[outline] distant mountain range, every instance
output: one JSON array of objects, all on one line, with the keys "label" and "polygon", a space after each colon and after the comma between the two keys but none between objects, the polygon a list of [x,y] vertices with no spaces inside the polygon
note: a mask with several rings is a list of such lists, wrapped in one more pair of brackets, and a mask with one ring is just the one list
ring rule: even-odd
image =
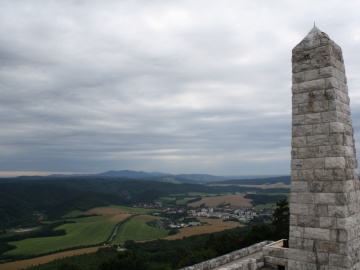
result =
[{"label": "distant mountain range", "polygon": [[56,174],[50,175],[47,177],[75,177],[80,176],[78,177],[90,176],[99,177],[97,176],[106,177],[115,177],[135,179],[149,179],[169,177],[174,177],[178,179],[185,179],[194,181],[202,183],[209,182],[215,182],[227,180],[231,180],[236,179],[236,180],[245,179],[260,179],[274,177],[280,175],[270,175],[236,176],[216,176],[208,174],[178,174],[176,175],[167,173],[157,172],[132,171],[132,170],[123,170],[119,171],[109,171],[97,174],[72,174],[74,175]]}]

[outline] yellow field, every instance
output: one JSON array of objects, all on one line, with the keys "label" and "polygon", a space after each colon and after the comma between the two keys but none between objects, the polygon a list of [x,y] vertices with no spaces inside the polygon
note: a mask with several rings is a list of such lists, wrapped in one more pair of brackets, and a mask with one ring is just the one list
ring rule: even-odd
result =
[{"label": "yellow field", "polygon": [[264,189],[275,188],[290,188],[290,185],[287,185],[281,182],[278,183],[270,184],[257,185],[245,184],[218,184],[208,185],[211,186],[233,186],[248,187],[252,187]]},{"label": "yellow field", "polygon": [[115,207],[109,206],[111,207],[100,207],[94,208],[85,212],[84,211],[84,215],[94,215],[92,214],[101,215],[109,215],[108,221],[117,221],[119,222],[124,220],[130,216],[132,215],[129,211],[125,210]]},{"label": "yellow field", "polygon": [[196,226],[192,227],[182,228],[178,234],[166,237],[165,239],[170,240],[181,239],[184,237],[186,237],[194,235],[217,232],[238,227],[242,227],[245,226],[239,223],[240,222],[231,221],[225,222],[221,219],[197,218],[201,222],[208,223],[208,225]]},{"label": "yellow field", "polygon": [[26,268],[30,266],[35,266],[40,264],[44,264],[50,262],[54,260],[72,256],[77,255],[79,255],[89,253],[93,253],[97,251],[99,247],[93,247],[89,248],[79,249],[76,250],[61,252],[54,254],[44,256],[26,260],[18,261],[2,264],[0,264],[0,269],[3,270],[15,270],[22,269]]},{"label": "yellow field", "polygon": [[221,204],[229,204],[233,206],[238,206],[238,207],[242,206],[251,207],[251,202],[252,200],[244,198],[245,194],[239,194],[237,195],[228,195],[213,197],[206,197],[199,201],[191,203],[189,205],[194,207],[198,207],[203,204],[207,205],[205,206],[213,207],[217,206]]}]

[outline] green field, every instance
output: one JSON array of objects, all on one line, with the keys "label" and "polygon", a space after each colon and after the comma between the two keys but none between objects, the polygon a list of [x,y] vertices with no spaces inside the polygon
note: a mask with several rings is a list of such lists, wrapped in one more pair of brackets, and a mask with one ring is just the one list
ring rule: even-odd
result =
[{"label": "green field", "polygon": [[140,208],[131,207],[121,206],[117,206],[111,205],[110,207],[114,208],[114,207],[131,212],[132,213],[139,213],[143,214],[155,212],[161,212],[161,209],[156,209]]},{"label": "green field", "polygon": [[143,216],[139,215],[141,216],[136,216],[129,221],[120,226],[118,231],[113,241],[115,243],[125,242],[127,240],[132,240],[137,241],[148,240],[159,239],[167,236],[169,231],[161,229],[148,226],[146,222],[156,219],[154,217],[148,216]]},{"label": "green field", "polygon": [[10,242],[10,244],[16,246],[17,248],[6,253],[10,255],[18,255],[22,254],[27,255],[32,255],[46,253],[62,249],[84,245],[89,245],[101,243],[108,239],[117,223],[116,221],[109,221],[109,216],[95,216],[87,218],[75,219],[76,223],[65,224],[55,229],[65,229],[67,234],[63,236],[49,237],[32,238],[14,242]]},{"label": "green field", "polygon": [[[119,221],[111,220],[112,214],[69,219],[76,222],[62,225],[55,229],[65,229],[66,235],[62,236],[33,238],[12,242],[8,243],[17,247],[17,248],[6,253],[8,255],[33,255],[47,253],[63,249],[89,245],[100,244],[106,241],[109,237]],[[109,206],[112,208],[116,208],[134,213],[139,213],[140,215],[121,225],[113,242],[123,242],[127,240],[136,240],[136,241],[157,239],[166,237],[169,231],[148,226],[146,223],[157,218],[146,214],[157,210],[155,209],[148,209],[117,206]],[[72,211],[65,216],[72,217],[84,214],[86,212],[76,211]]]}]

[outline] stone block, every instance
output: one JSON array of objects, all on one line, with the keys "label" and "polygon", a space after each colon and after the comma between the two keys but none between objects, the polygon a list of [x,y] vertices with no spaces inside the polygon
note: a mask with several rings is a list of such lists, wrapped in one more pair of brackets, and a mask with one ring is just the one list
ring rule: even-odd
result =
[{"label": "stone block", "polygon": [[295,126],[304,124],[304,122],[305,116],[303,115],[293,115],[292,118],[292,125]]},{"label": "stone block", "polygon": [[331,110],[335,110],[339,111],[348,115],[350,114],[350,108],[349,104],[347,104],[335,99],[336,100],[332,100],[328,101],[328,109]]},{"label": "stone block", "polygon": [[358,170],[356,169],[346,169],[346,180],[354,180],[358,178]]},{"label": "stone block", "polygon": [[328,169],[338,169],[345,168],[345,158],[343,157],[325,157],[325,168]]},{"label": "stone block", "polygon": [[[350,104],[350,99],[347,93],[346,93],[339,91],[338,90],[336,97],[336,99],[346,104]],[[334,91],[336,91],[335,89]]]},{"label": "stone block", "polygon": [[315,204],[328,204],[326,205],[334,204],[336,200],[335,197],[335,193],[317,193],[315,196]]},{"label": "stone block", "polygon": [[314,171],[315,170],[309,169],[307,170],[298,170],[298,180],[301,181],[310,181],[315,180]]},{"label": "stone block", "polygon": [[352,264],[351,259],[349,255],[342,255],[334,254],[330,254],[329,257],[329,263],[331,266],[342,267],[346,269],[346,268],[350,268]]},{"label": "stone block", "polygon": [[305,81],[305,72],[299,72],[297,73],[293,73],[292,77],[292,81],[293,85],[295,83],[300,83]]},{"label": "stone block", "polygon": [[344,157],[345,155],[345,147],[341,145],[330,145],[326,146],[320,146],[319,149],[319,157]]},{"label": "stone block", "polygon": [[292,99],[292,104],[295,105],[299,104],[306,103],[309,101],[309,94],[307,93],[300,93],[296,94],[293,94]]},{"label": "stone block", "polygon": [[343,144],[346,146],[354,147],[355,145],[355,144],[354,140],[352,136],[344,135],[343,136]]},{"label": "stone block", "polygon": [[330,125],[330,133],[344,133],[345,129],[344,127],[344,123],[338,122],[331,122]]},{"label": "stone block", "polygon": [[290,210],[292,214],[297,215],[307,215],[308,213],[308,206],[309,205],[305,204],[294,203],[290,205]]},{"label": "stone block", "polygon": [[303,160],[304,168],[307,169],[321,169],[325,167],[325,162],[324,158],[307,158]]},{"label": "stone block", "polygon": [[305,124],[317,124],[321,122],[321,114],[319,113],[309,113],[304,115],[305,117]]},{"label": "stone block", "polygon": [[354,131],[351,125],[345,124],[344,125],[344,129],[345,135],[353,136],[354,132]]},{"label": "stone block", "polygon": [[295,181],[299,180],[298,179],[298,171],[296,170],[291,170],[291,178],[292,182]]},{"label": "stone block", "polygon": [[300,125],[302,126],[297,126],[297,128],[298,136],[302,137],[303,136],[312,135],[313,126],[311,125]]},{"label": "stone block", "polygon": [[299,158],[298,155],[298,148],[292,148],[291,151],[291,158],[294,159],[298,159]]},{"label": "stone block", "polygon": [[339,89],[340,89],[341,86],[339,81],[335,78],[333,77],[329,77],[331,78],[326,78],[325,81],[325,85],[324,89],[334,88]]},{"label": "stone block", "polygon": [[[306,262],[310,262],[312,263],[316,262],[316,257],[314,252],[306,250],[296,250],[290,249],[289,252],[289,258],[299,261]],[[297,267],[296,269],[298,269]]]},{"label": "stone block", "polygon": [[305,250],[313,251],[314,247],[314,243],[315,241],[311,239],[302,239],[302,249]]},{"label": "stone block", "polygon": [[290,234],[289,245],[290,248],[297,249],[301,249],[302,247],[302,242],[303,238],[299,237],[295,237]]},{"label": "stone block", "polygon": [[338,112],[336,111],[329,111],[327,112],[322,112],[321,115],[321,120],[323,123],[332,122],[337,122],[339,118],[338,117]]},{"label": "stone block", "polygon": [[344,218],[350,216],[348,208],[346,205],[327,205],[328,207],[328,216],[332,216],[338,218]]},{"label": "stone block", "polygon": [[354,147],[350,146],[344,146],[344,155],[345,157],[354,158],[356,157],[356,152]]},{"label": "stone block", "polygon": [[357,159],[355,158],[345,158],[346,165],[345,165],[347,169],[356,169],[358,168]]},{"label": "stone block", "polygon": [[309,102],[324,101],[328,101],[328,98],[327,100],[325,93],[327,92],[324,90],[319,90],[315,91],[309,92],[309,99],[310,97],[312,98],[307,101]]},{"label": "stone block", "polygon": [[298,94],[298,87],[299,89],[298,84],[295,84],[293,83],[291,88],[292,92],[293,95]]},{"label": "stone block", "polygon": [[324,112],[328,110],[329,108],[329,101],[325,101],[314,101],[298,105],[298,109],[299,113],[303,114],[312,113]]},{"label": "stone block", "polygon": [[333,169],[333,181],[345,181],[346,179],[346,169]]},{"label": "stone block", "polygon": [[319,217],[319,226],[320,228],[335,229],[336,227],[336,219],[332,217],[328,217],[324,216],[326,217]]},{"label": "stone block", "polygon": [[292,192],[308,192],[308,182],[306,181],[292,181],[291,184],[291,188]]},{"label": "stone block", "polygon": [[319,205],[315,205],[315,211],[317,216],[323,216],[321,217],[329,216],[328,211],[328,205],[324,204],[317,204]]},{"label": "stone block", "polygon": [[331,66],[332,62],[331,60],[331,56],[324,56],[326,57],[316,59],[312,59],[310,64],[312,68],[317,69],[315,68],[320,68],[328,66]]},{"label": "stone block", "polygon": [[315,244],[316,251],[322,253],[338,253],[339,251],[339,243],[334,242],[330,241],[317,241]]},{"label": "stone block", "polygon": [[336,111],[337,115],[337,117],[338,121],[344,123],[348,125],[352,125],[352,120],[351,115],[338,111]]},{"label": "stone block", "polygon": [[311,228],[305,227],[304,230],[304,238],[307,238],[315,240],[323,240],[330,241],[330,231],[329,229],[317,228]]},{"label": "stone block", "polygon": [[[308,192],[304,193],[298,193],[297,196],[297,202],[301,204],[307,204],[314,203],[314,194],[310,193],[306,193]],[[312,182],[311,180],[310,182]]]},{"label": "stone block", "polygon": [[336,195],[336,204],[339,205],[347,205],[349,202],[349,194],[347,193],[335,193]]},{"label": "stone block", "polygon": [[299,105],[298,104],[294,104],[293,106],[292,104],[292,114],[295,115],[299,114],[299,110],[298,107]]},{"label": "stone block", "polygon": [[304,167],[304,160],[302,159],[292,159],[291,162],[291,168],[292,170],[296,170],[303,169]]},{"label": "stone block", "polygon": [[306,137],[302,136],[304,137],[293,137],[292,140],[292,147],[297,148],[301,147],[305,147],[307,146],[307,142]]},{"label": "stone block", "polygon": [[324,181],[311,181],[308,183],[309,191],[312,193],[318,193],[324,191],[325,185],[326,182]]},{"label": "stone block", "polygon": [[[307,145],[304,146],[322,146],[329,145],[331,137],[326,135],[314,135],[312,136],[307,136]],[[303,146],[296,146],[299,147],[305,147]],[[304,144],[305,143],[301,144],[304,145]],[[301,138],[303,137],[298,137]],[[295,144],[298,145],[300,144]]]},{"label": "stone block", "polygon": [[319,227],[319,217],[315,216],[303,216],[299,215],[298,218],[298,226],[305,227]]},{"label": "stone block", "polygon": [[[334,87],[326,87],[326,80],[329,80],[327,79],[317,79],[319,80],[308,81],[304,81],[306,82],[299,83],[299,90],[298,88],[299,93],[305,92],[309,92],[319,90],[323,90],[327,88],[336,88]],[[328,82],[328,85],[330,85],[330,82]],[[338,87],[340,87],[339,85]]]},{"label": "stone block", "polygon": [[345,144],[342,142],[344,142],[344,138],[343,134],[338,134],[334,133],[336,134],[330,134],[329,139],[329,143],[332,145],[341,145]]},{"label": "stone block", "polygon": [[315,158],[319,157],[319,147],[315,146],[316,147],[312,147],[298,148],[297,151],[297,157],[301,159],[308,158]]},{"label": "stone block", "polygon": [[330,130],[330,124],[328,123],[321,123],[319,124],[314,124],[313,127],[313,133],[314,135],[329,134]]},{"label": "stone block", "polygon": [[[293,215],[291,214],[289,218],[290,227],[291,226],[297,226],[298,222],[297,224],[297,219],[298,215]],[[295,201],[294,203],[296,203]]]}]

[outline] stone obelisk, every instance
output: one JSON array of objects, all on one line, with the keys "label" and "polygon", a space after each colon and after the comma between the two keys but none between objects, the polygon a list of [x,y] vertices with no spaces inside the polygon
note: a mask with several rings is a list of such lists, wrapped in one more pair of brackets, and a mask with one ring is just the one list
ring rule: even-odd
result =
[{"label": "stone obelisk", "polygon": [[305,38],[292,51],[292,94],[292,160],[291,165],[292,173],[290,215],[290,227],[288,269],[310,269],[323,270],[360,269],[360,196],[355,145],[353,135],[352,121],[350,113],[348,90],[343,58],[341,48],[331,40],[329,36],[314,26]]}]

